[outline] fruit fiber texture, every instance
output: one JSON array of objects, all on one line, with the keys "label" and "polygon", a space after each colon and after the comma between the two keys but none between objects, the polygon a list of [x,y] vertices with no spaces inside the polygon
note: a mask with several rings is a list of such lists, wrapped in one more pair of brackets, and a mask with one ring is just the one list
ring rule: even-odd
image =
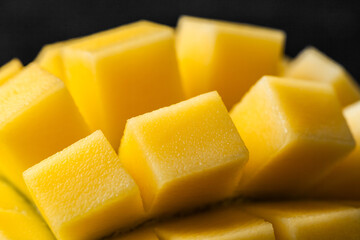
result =
[{"label": "fruit fiber texture", "polygon": [[310,189],[309,194],[310,196],[322,198],[327,198],[349,200],[360,200],[360,188],[358,187],[360,183],[360,113],[360,101],[345,108],[343,112],[351,131],[354,138],[356,142],[356,148],[348,155],[343,159],[337,163],[334,167],[314,188]]},{"label": "fruit fiber texture", "polygon": [[277,75],[279,71],[279,64],[283,54],[285,35],[283,31],[251,25],[183,16],[179,20],[177,28],[177,35],[176,44],[179,67],[181,74],[185,93],[187,97],[193,97],[200,94],[215,90],[221,95],[227,108],[230,109],[248,90],[258,79],[264,75]]},{"label": "fruit fiber texture", "polygon": [[174,32],[172,28],[146,21],[140,21],[78,39],[72,43],[65,46],[62,53],[66,75],[66,84],[76,103],[85,119],[93,130],[101,129],[109,140],[114,148],[118,149],[123,130],[127,119],[177,102],[183,99],[183,95],[178,70],[174,44]]},{"label": "fruit fiber texture", "polygon": [[13,77],[18,73],[20,72],[23,67],[23,66],[19,59],[15,58],[11,60],[11,61],[0,67],[0,86],[6,82],[8,80]]},{"label": "fruit fiber texture", "polygon": [[321,52],[313,47],[309,47],[305,49],[290,63],[285,72],[285,76],[292,78],[296,78],[313,81],[324,82],[331,84],[334,88],[336,92],[340,102],[343,107],[360,100],[360,88],[359,86],[352,77],[341,65],[337,63]]},{"label": "fruit fiber texture", "polygon": [[231,116],[249,151],[250,157],[243,171],[238,190],[242,195],[254,197],[287,197],[300,194],[314,184],[338,161],[354,148],[355,143],[342,112],[341,108],[335,93],[330,85],[326,84],[286,78],[265,76],[258,81],[238,104],[231,110]]},{"label": "fruit fiber texture", "polygon": [[31,204],[10,185],[6,182],[0,178],[0,240],[17,240],[28,239],[49,240],[53,240],[55,239],[50,230]]},{"label": "fruit fiber texture", "polygon": [[298,201],[300,202],[288,202],[250,203],[242,207],[250,213],[258,216],[273,224],[276,240],[347,240],[355,240],[360,239],[360,209],[327,202]]},{"label": "fruit fiber texture", "polygon": [[128,120],[125,131],[119,151],[120,158],[124,166],[134,178],[140,189],[143,198],[145,209],[152,215],[171,213],[205,204],[223,199],[232,195],[239,179],[241,170],[248,158],[248,152],[241,139],[219,95],[215,92],[210,92],[179,103]]},{"label": "fruit fiber texture", "polygon": [[62,81],[43,70],[36,64],[30,64],[14,77],[0,87],[0,171],[3,176],[14,184],[19,190],[28,195],[28,192],[22,178],[22,172],[37,163],[89,134],[90,132]]},{"label": "fruit fiber texture", "polygon": [[159,224],[159,226],[155,227],[155,231],[158,235],[160,239],[171,240],[203,240],[201,239],[211,240],[275,240],[274,231],[272,224],[262,219],[248,214],[236,206],[233,206],[209,211],[183,218]]},{"label": "fruit fiber texture", "polygon": [[143,218],[143,208],[139,191],[134,181],[123,168],[115,152],[100,130],[92,134],[25,171],[24,178],[35,203],[57,238],[61,240],[71,240],[94,239],[106,236],[117,230],[131,227]]}]

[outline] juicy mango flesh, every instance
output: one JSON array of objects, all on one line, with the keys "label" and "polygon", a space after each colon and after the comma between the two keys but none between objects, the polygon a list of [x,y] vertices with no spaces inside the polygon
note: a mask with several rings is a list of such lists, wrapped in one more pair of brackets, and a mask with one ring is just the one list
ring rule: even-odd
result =
[{"label": "juicy mango flesh", "polygon": [[[175,31],[170,27],[145,21],[141,21],[88,36],[47,45],[40,52],[34,62],[24,68],[19,60],[14,59],[0,69],[0,239],[58,239],[62,240],[113,239],[281,239],[360,239],[359,194],[355,188],[358,184],[359,104],[341,109],[359,99],[359,88],[348,72],[340,65],[314,48],[307,48],[293,60],[283,55],[285,35],[282,31],[249,25],[182,16]],[[296,202],[266,202],[274,198],[290,198],[304,197],[348,200],[339,202],[300,201]],[[237,197],[249,199],[245,202],[232,201]],[[262,202],[252,202],[252,198],[261,198]],[[227,110],[236,105],[229,114]]]},{"label": "juicy mango flesh", "polygon": [[283,54],[285,35],[282,31],[244,24],[238,24],[222,21],[211,20],[184,16],[179,19],[178,26],[177,40],[176,44],[180,70],[185,93],[187,97],[192,97],[207,92],[215,90],[219,92],[228,108],[230,108],[241,99],[242,95],[263,75],[278,75],[278,63]]},{"label": "juicy mango flesh", "polygon": [[239,178],[241,168],[248,159],[248,152],[241,139],[219,95],[215,92],[210,92],[179,103],[171,106],[129,119],[127,123],[119,152],[120,158],[124,166],[134,178],[140,188],[144,201],[145,208],[152,214],[177,211],[225,198],[233,194]]},{"label": "juicy mango flesh", "polygon": [[13,77],[18,73],[20,72],[23,67],[23,66],[19,59],[15,58],[11,60],[11,61],[0,67],[0,86],[6,82],[8,80]]}]

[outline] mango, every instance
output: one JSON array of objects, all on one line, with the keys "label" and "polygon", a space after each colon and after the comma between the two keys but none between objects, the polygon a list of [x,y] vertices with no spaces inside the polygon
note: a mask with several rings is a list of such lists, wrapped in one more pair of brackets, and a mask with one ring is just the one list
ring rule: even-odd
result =
[{"label": "mango", "polygon": [[273,225],[260,218],[250,215],[246,213],[238,207],[226,207],[197,214],[171,221],[165,222],[156,227],[155,231],[158,235],[160,239],[167,240],[192,240],[194,239],[219,240],[275,240]]},{"label": "mango", "polygon": [[109,239],[111,240],[160,240],[157,236],[152,228],[153,227],[144,227],[140,229],[137,229],[129,233],[115,237]]},{"label": "mango", "polygon": [[331,84],[334,88],[342,106],[344,107],[356,101],[360,100],[360,87],[346,70],[346,69],[315,48],[313,47],[308,47],[301,52],[291,63],[288,67],[286,73],[285,71],[285,76],[293,78],[296,78],[314,81],[325,82]]},{"label": "mango", "polygon": [[223,199],[231,195],[235,189],[242,168],[248,158],[248,152],[229,115],[219,95],[215,92],[210,92],[179,103],[171,106],[167,107],[129,119],[127,123],[119,151],[120,158],[125,168],[134,178],[140,189],[146,211],[151,215],[158,215],[172,213]]},{"label": "mango", "polygon": [[81,116],[72,99],[61,80],[43,70],[36,64],[30,64],[16,76],[0,87],[0,171],[2,175],[16,186],[19,190],[28,195],[27,190],[22,178],[23,171],[67,146],[89,134],[89,129]]},{"label": "mango", "polygon": [[249,151],[250,156],[248,162],[245,166],[240,181],[238,191],[245,196],[256,197],[287,197],[300,194],[318,181],[333,165],[354,148],[355,143],[342,112],[338,99],[332,87],[327,84],[279,77],[263,76],[251,89],[237,105],[231,110],[231,116]]},{"label": "mango", "polygon": [[37,213],[30,203],[26,201],[24,197],[20,195],[17,191],[6,182],[0,178],[0,239],[4,240],[31,239],[47,240],[51,240],[55,239],[50,230]]},{"label": "mango", "polygon": [[23,66],[19,59],[15,58],[11,60],[11,61],[0,67],[0,86],[13,77],[19,72],[20,72]]},{"label": "mango", "polygon": [[62,50],[65,46],[71,42],[71,40],[60,42],[45,45],[42,48],[34,61],[35,62],[42,68],[60,79],[65,82],[66,82],[66,76],[64,68],[64,66],[62,58]]},{"label": "mango", "polygon": [[360,209],[353,208],[347,206],[324,202],[302,201],[296,202],[286,202],[252,203],[248,204],[242,207],[250,213],[258,216],[273,224],[275,232],[275,236],[277,240],[332,240],[355,240],[360,239]]},{"label": "mango", "polygon": [[174,34],[172,28],[146,21],[141,21],[78,39],[63,48],[63,58],[66,75],[66,84],[76,103],[85,119],[93,130],[101,129],[112,144],[113,148],[118,149],[123,130],[127,119],[177,102],[183,99],[183,94],[177,64],[174,43]]},{"label": "mango", "polygon": [[122,166],[120,160],[102,132],[99,130],[30,168],[24,172],[24,179],[36,205],[49,225],[56,237],[60,240],[96,239],[110,234],[116,230],[133,226],[143,218],[143,206],[138,187]]},{"label": "mango", "polygon": [[344,114],[351,131],[356,142],[356,148],[348,155],[343,159],[337,163],[329,173],[312,189],[309,192],[310,195],[322,198],[345,199],[350,200],[360,200],[360,189],[357,187],[360,182],[360,178],[359,174],[360,170],[360,101],[347,107],[343,110]]},{"label": "mango", "polygon": [[37,218],[25,214],[20,212],[8,210],[2,210],[0,207],[0,240],[30,240],[34,239],[39,240],[55,240],[55,238],[44,222]]},{"label": "mango", "polygon": [[264,75],[274,75],[278,74],[278,64],[283,54],[285,35],[283,31],[267,28],[243,24],[184,16],[179,19],[177,28],[176,49],[185,93],[188,98],[211,91],[217,90],[223,99],[227,107],[230,108],[241,99],[241,98],[256,81]]}]

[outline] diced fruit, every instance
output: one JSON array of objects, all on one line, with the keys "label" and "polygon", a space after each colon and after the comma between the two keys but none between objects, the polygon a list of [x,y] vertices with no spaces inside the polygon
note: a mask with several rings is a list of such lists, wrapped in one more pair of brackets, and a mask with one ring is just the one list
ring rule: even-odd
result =
[{"label": "diced fruit", "polygon": [[134,231],[127,234],[125,234],[121,236],[111,238],[110,240],[159,240],[159,239],[152,228],[150,227],[145,227],[147,228],[138,229],[134,230]]},{"label": "diced fruit", "polygon": [[155,230],[161,240],[191,240],[195,239],[218,240],[275,240],[274,232],[272,224],[254,216],[248,214],[236,207],[228,207],[224,209],[213,210],[172,221],[166,222],[155,228]]},{"label": "diced fruit", "polygon": [[25,194],[28,194],[27,190],[22,178],[22,172],[47,157],[89,134],[89,130],[72,100],[63,83],[57,78],[43,70],[35,64],[31,64],[0,88],[0,172],[19,189]]},{"label": "diced fruit", "polygon": [[176,60],[173,29],[166,26],[144,21],[134,23],[79,39],[65,47],[63,53],[64,64],[66,73],[66,84],[85,119],[94,130],[101,129],[112,144],[114,148],[118,149],[123,130],[127,119],[182,100],[183,96]]},{"label": "diced fruit", "polygon": [[106,236],[116,230],[132,226],[143,217],[143,208],[139,191],[134,181],[123,168],[115,152],[100,130],[92,134],[25,171],[24,178],[35,203],[58,239],[63,240],[94,239]]},{"label": "diced fruit", "polygon": [[250,157],[243,171],[239,186],[239,191],[246,196],[259,197],[276,197],[287,196],[301,192],[316,182],[331,167],[342,157],[353,149],[355,144],[349,129],[344,118],[336,95],[331,86],[327,84],[299,80],[266,76],[261,79],[256,84],[234,108],[231,112],[233,120],[249,151]]},{"label": "diced fruit", "polygon": [[4,180],[0,179],[0,209],[3,210],[7,210],[20,212],[30,214],[34,214],[35,212],[32,206],[12,187],[6,182]]},{"label": "diced fruit", "polygon": [[64,70],[64,66],[62,58],[61,51],[66,45],[71,43],[72,42],[70,39],[69,41],[59,42],[51,44],[45,45],[41,50],[35,60],[38,63],[40,67],[59,78],[63,81],[66,82],[66,75]]},{"label": "diced fruit", "polygon": [[258,203],[248,204],[244,206],[245,210],[266,220],[272,223],[275,231],[275,236],[277,240],[341,240],[356,240],[360,239],[360,209],[324,202],[287,202],[265,203]]},{"label": "diced fruit", "polygon": [[279,65],[278,68],[279,66],[278,75],[280,76],[284,76],[291,62],[292,61],[290,57],[286,56],[284,56],[280,61]]},{"label": "diced fruit", "polygon": [[34,239],[39,240],[55,240],[55,239],[51,232],[48,228],[45,223],[38,218],[27,214],[15,211],[7,210],[2,210],[0,207],[0,240],[30,240]]},{"label": "diced fruit", "polygon": [[306,80],[325,82],[332,84],[337,94],[339,99],[342,106],[346,106],[356,101],[360,100],[360,88],[358,85],[346,70],[340,65],[318,50],[312,47],[308,47],[299,54],[291,63],[287,69],[285,76],[294,78],[298,78]]},{"label": "diced fruit", "polygon": [[13,77],[19,72],[20,72],[23,66],[19,59],[15,58],[16,59],[12,59],[11,61],[0,67],[0,86]]},{"label": "diced fruit", "polygon": [[125,167],[134,178],[139,186],[143,199],[145,208],[151,214],[170,213],[223,199],[233,193],[240,174],[240,170],[248,158],[248,152],[241,139],[219,95],[215,92],[210,92],[168,107],[157,110],[128,120],[119,151],[120,158]]},{"label": "diced fruit", "polygon": [[360,113],[360,101],[349,106],[344,109],[344,115],[356,142],[356,148],[347,156],[336,164],[334,168],[315,188],[310,190],[310,195],[325,198],[347,199],[350,200],[360,200],[360,189],[356,186],[359,186],[360,182]]},{"label": "diced fruit", "polygon": [[46,240],[54,238],[50,230],[46,225],[32,206],[18,192],[7,183],[0,179],[0,240],[13,240],[42,239]]},{"label": "diced fruit", "polygon": [[244,24],[240,24],[222,21],[210,20],[185,16],[180,18],[178,25],[176,45],[180,71],[181,73],[186,96],[191,97],[214,90],[219,92],[228,108],[240,100],[242,96],[258,79],[264,75],[276,75],[278,72],[278,64],[283,54],[285,35],[283,31]]}]

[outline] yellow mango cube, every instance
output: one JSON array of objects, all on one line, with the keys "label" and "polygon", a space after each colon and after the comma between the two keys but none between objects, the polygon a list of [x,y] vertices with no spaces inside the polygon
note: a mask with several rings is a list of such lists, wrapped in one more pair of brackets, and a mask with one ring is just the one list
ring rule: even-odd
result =
[{"label": "yellow mango cube", "polygon": [[159,239],[152,228],[153,227],[144,227],[140,229],[137,229],[129,233],[121,235],[121,236],[110,238],[110,240],[159,240]]},{"label": "yellow mango cube", "polygon": [[35,210],[34,209],[30,204],[30,203],[26,201],[24,197],[19,194],[15,189],[6,182],[4,180],[0,179],[0,209],[3,210],[7,210],[19,212],[29,214],[35,214]]},{"label": "yellow mango cube", "polygon": [[15,58],[16,59],[12,59],[11,61],[0,67],[0,86],[20,72],[23,66],[19,59]]},{"label": "yellow mango cube", "polygon": [[31,64],[9,81],[0,87],[0,173],[25,194],[28,194],[27,190],[22,178],[23,171],[67,146],[89,134],[89,130],[64,85],[59,79],[43,70],[36,64]]},{"label": "yellow mango cube", "polygon": [[71,42],[71,40],[60,42],[45,45],[40,51],[38,55],[35,60],[35,62],[39,64],[39,66],[50,73],[59,78],[63,81],[66,82],[66,75],[64,70],[64,66],[62,58],[62,50],[65,46]]},{"label": "yellow mango cube", "polygon": [[187,97],[192,97],[202,93],[217,90],[223,99],[228,109],[239,100],[258,79],[264,75],[276,75],[278,72],[278,64],[283,54],[284,43],[285,39],[285,33],[279,30],[272,29],[249,25],[183,16],[178,23],[176,45],[178,60],[184,88]]},{"label": "yellow mango cube", "polygon": [[334,167],[321,181],[318,185],[309,191],[309,193],[311,196],[341,199],[354,200],[360,200],[360,190],[358,187],[360,183],[360,113],[360,101],[349,106],[344,109],[344,115],[346,119],[354,138],[356,142],[356,148],[348,155],[343,159],[337,163]]},{"label": "yellow mango cube", "polygon": [[2,210],[0,207],[0,240],[30,240],[34,239],[39,240],[55,240],[55,238],[48,227],[47,227],[45,223],[38,218],[20,212],[8,210]]},{"label": "yellow mango cube", "polygon": [[194,239],[219,240],[275,240],[274,231],[271,223],[264,221],[264,220],[246,213],[242,210],[236,207],[221,208],[223,209],[212,210],[202,213],[164,223],[155,228],[155,231],[161,240],[192,240]]},{"label": "yellow mango cube", "polygon": [[308,188],[317,181],[331,167],[342,157],[351,151],[355,144],[346,122],[342,114],[341,108],[333,88],[327,84],[277,77],[265,76],[259,80],[236,106],[231,110],[231,116],[249,151],[250,157],[243,171],[239,186],[239,192],[245,195],[255,197],[274,197],[287,196],[299,193]]},{"label": "yellow mango cube", "polygon": [[101,129],[112,144],[114,148],[118,149],[123,130],[127,119],[182,100],[183,96],[176,60],[173,29],[166,26],[144,21],[134,23],[79,39],[65,47],[63,51],[63,57],[66,74],[66,84],[85,119],[93,130]]},{"label": "yellow mango cube", "polygon": [[244,206],[244,209],[250,213],[263,218],[273,224],[276,239],[281,240],[356,240],[360,239],[360,209],[330,203],[305,201],[306,202],[286,202],[264,203],[258,203],[248,204]]},{"label": "yellow mango cube", "polygon": [[129,119],[127,123],[119,151],[120,158],[125,167],[134,178],[140,189],[146,210],[151,214],[163,214],[175,212],[222,199],[232,194],[235,189],[242,167],[248,158],[248,152],[241,139],[219,95],[215,92],[210,92],[162,109]]},{"label": "yellow mango cube", "polygon": [[326,82],[332,84],[336,92],[342,106],[346,106],[356,101],[360,100],[360,87],[343,67],[318,50],[313,47],[308,47],[301,52],[291,63],[288,67],[284,75],[288,77],[322,82]]},{"label": "yellow mango cube", "polygon": [[143,209],[142,202],[138,188],[133,180],[123,168],[119,159],[102,132],[99,130],[34,166],[24,172],[24,179],[36,205],[54,233],[59,240],[69,240],[92,239],[103,237],[119,229],[131,227],[143,218]]}]

